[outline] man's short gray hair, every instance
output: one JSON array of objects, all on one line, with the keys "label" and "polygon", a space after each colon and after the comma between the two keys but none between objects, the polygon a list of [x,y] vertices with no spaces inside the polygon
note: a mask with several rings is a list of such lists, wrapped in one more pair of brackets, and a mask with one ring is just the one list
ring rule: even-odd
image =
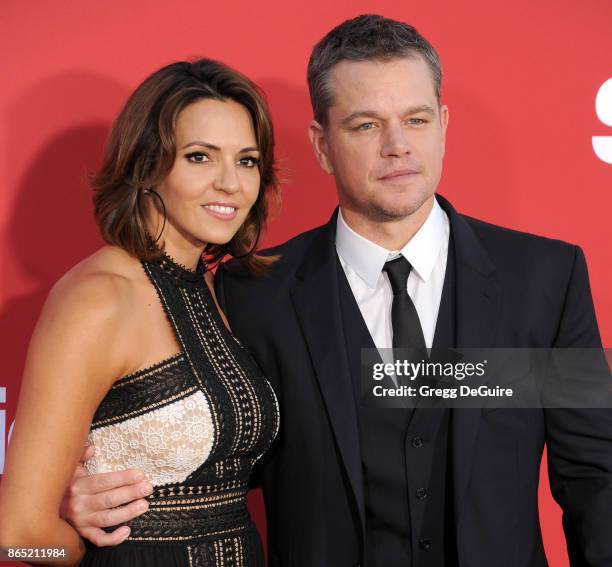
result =
[{"label": "man's short gray hair", "polygon": [[314,117],[321,125],[326,125],[328,110],[333,103],[333,97],[328,84],[329,75],[332,68],[341,61],[346,60],[352,61],[389,60],[404,57],[421,56],[430,68],[433,78],[436,97],[439,104],[442,75],[442,71],[439,57],[432,45],[410,25],[377,15],[362,15],[353,19],[345,21],[333,29],[314,46],[308,65],[307,77]]}]

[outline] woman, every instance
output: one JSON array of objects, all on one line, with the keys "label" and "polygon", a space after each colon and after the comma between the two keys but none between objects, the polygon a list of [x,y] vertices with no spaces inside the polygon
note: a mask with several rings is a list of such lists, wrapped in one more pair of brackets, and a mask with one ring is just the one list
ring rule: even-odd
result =
[{"label": "woman", "polygon": [[[267,200],[277,189],[273,155],[274,143],[270,115],[256,87],[244,76],[213,60],[174,63],[152,74],[131,96],[112,130],[103,166],[94,180],[95,216],[107,245],[68,272],[51,290],[30,344],[12,441],[0,493],[0,546],[5,547],[63,547],[69,555],[68,564],[100,565],[253,566],[263,564],[262,546],[245,504],[253,464],[270,446],[279,428],[275,394],[250,357],[228,330],[215,298],[207,262],[218,262],[228,253],[240,259],[246,269],[264,273],[271,260],[253,254],[267,216]],[[147,512],[129,523],[129,536],[119,547],[87,549],[75,530],[59,516],[60,501],[88,438],[96,453],[88,465],[90,473],[133,468],[144,470],[150,485]]]}]

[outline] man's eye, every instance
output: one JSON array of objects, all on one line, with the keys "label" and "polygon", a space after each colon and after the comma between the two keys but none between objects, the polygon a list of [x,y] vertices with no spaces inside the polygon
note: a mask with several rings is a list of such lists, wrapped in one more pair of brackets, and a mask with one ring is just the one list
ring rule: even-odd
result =
[{"label": "man's eye", "polygon": [[426,123],[427,122],[425,119],[419,118],[410,118],[408,122],[412,125],[421,125]]},{"label": "man's eye", "polygon": [[358,130],[364,131],[373,129],[375,126],[376,125],[372,122],[369,122],[361,124],[357,127],[357,131]]},{"label": "man's eye", "polygon": [[259,159],[255,157],[249,156],[245,157],[244,157],[239,160],[239,164],[248,168],[253,168],[257,166],[259,162]]},{"label": "man's eye", "polygon": [[193,152],[188,154],[187,153],[186,157],[190,162],[195,163],[204,163],[208,161],[209,161],[209,159],[208,155],[202,152]]}]

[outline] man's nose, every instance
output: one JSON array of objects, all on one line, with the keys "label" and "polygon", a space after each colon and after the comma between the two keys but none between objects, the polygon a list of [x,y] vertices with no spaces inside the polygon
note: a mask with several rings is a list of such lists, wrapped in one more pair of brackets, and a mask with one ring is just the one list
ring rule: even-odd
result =
[{"label": "man's nose", "polygon": [[399,157],[408,153],[411,153],[412,149],[409,137],[410,137],[409,132],[399,124],[390,124],[385,127],[382,142],[381,153],[383,157]]},{"label": "man's nose", "polygon": [[232,163],[225,163],[220,165],[214,185],[217,190],[229,193],[234,193],[239,190],[241,186],[236,164]]}]

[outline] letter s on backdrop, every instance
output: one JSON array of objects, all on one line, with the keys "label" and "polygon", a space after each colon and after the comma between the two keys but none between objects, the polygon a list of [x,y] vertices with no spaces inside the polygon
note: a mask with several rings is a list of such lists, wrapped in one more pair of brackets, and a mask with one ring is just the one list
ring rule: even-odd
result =
[{"label": "letter s on backdrop", "polygon": [[[612,77],[602,84],[597,93],[595,101],[595,108],[598,119],[605,125],[612,127]],[[592,139],[593,150],[598,158],[608,164],[612,164],[612,135],[610,136],[593,136]]]}]

